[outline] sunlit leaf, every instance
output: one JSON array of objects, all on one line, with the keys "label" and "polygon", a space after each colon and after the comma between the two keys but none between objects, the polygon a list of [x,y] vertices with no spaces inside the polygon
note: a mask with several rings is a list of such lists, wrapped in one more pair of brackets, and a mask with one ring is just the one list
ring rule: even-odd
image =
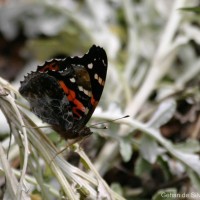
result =
[{"label": "sunlit leaf", "polygon": [[169,121],[171,119],[175,112],[176,108],[176,102],[172,99],[170,99],[165,101],[160,104],[157,110],[148,122],[147,125],[155,128],[158,128]]}]

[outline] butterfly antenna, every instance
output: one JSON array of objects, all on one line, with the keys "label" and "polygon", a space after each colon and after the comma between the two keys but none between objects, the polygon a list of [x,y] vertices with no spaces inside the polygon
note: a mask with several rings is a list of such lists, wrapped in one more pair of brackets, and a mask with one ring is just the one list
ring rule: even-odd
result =
[{"label": "butterfly antenna", "polygon": [[108,123],[113,123],[115,121],[126,118],[131,117],[128,115],[112,120],[109,120],[102,122],[94,124],[93,124],[90,126],[88,127],[92,128],[103,129],[107,129],[107,127],[106,126],[99,128],[95,126]]}]

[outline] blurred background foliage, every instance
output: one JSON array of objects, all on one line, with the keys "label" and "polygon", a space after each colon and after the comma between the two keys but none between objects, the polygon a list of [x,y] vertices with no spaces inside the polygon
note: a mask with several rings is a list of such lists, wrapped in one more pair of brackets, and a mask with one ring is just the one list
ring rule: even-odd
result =
[{"label": "blurred background foliage", "polygon": [[[188,1],[184,0],[167,1],[163,0],[98,0],[94,1],[90,0],[44,0],[40,1],[34,0],[21,1],[7,0],[0,0],[0,76],[10,82],[17,88],[24,75],[31,70],[35,70],[37,65],[51,58],[63,58],[67,56],[81,55],[88,51],[89,47],[95,44],[103,47],[107,51],[109,66],[105,89],[98,109],[94,114],[91,124],[95,121],[104,121],[129,114],[131,118],[122,120],[127,125],[109,123],[107,130],[94,130],[94,134],[82,143],[83,148],[100,174],[113,189],[127,199],[152,199],[156,200],[164,199],[160,193],[199,194],[191,199],[200,199],[200,158],[199,160],[200,147],[199,143],[200,137],[200,54],[199,1],[195,0]],[[1,139],[4,143],[8,138],[9,130],[3,116],[1,116]],[[77,154],[66,152],[66,159],[76,166],[83,167]],[[44,180],[51,185],[53,180],[52,173],[48,170],[43,172]],[[18,150],[11,161],[13,168],[19,168]],[[30,193],[37,195],[37,199],[42,199],[39,187],[31,187]],[[59,137],[54,133],[50,133],[50,137],[54,141]],[[5,181],[2,175],[0,179],[1,188],[3,188]],[[40,167],[48,169],[43,162]],[[58,146],[63,146],[65,142],[57,143]],[[55,188],[60,189],[56,184]]]}]

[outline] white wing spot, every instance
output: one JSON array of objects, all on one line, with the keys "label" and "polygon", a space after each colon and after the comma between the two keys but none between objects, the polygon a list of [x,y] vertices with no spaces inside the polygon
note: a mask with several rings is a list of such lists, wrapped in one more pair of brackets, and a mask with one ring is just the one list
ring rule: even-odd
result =
[{"label": "white wing spot", "polygon": [[102,85],[102,81],[103,81],[101,77],[99,77],[98,80],[99,84]]},{"label": "white wing spot", "polygon": [[85,90],[84,88],[83,92],[88,96],[89,95],[88,90]]},{"label": "white wing spot", "polygon": [[89,90],[88,96],[91,97],[92,96],[92,92],[90,91]]},{"label": "white wing spot", "polygon": [[83,91],[87,96],[91,97],[92,95],[91,91],[84,89]]},{"label": "white wing spot", "polygon": [[74,83],[75,82],[75,78],[70,78],[70,81]]},{"label": "white wing spot", "polygon": [[88,63],[88,68],[91,69],[93,68],[93,64],[91,62],[89,65]]},{"label": "white wing spot", "polygon": [[98,80],[98,74],[96,74],[95,73],[94,78]]},{"label": "white wing spot", "polygon": [[81,91],[83,91],[83,87],[82,86],[78,86],[78,89]]},{"label": "white wing spot", "polygon": [[106,66],[105,62],[102,58],[103,65]]}]

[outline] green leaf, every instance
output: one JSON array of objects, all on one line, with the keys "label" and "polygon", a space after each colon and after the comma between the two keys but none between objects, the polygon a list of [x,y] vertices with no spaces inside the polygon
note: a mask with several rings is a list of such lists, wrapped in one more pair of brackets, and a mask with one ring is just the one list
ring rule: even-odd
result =
[{"label": "green leaf", "polygon": [[153,196],[152,200],[175,200],[176,198],[177,190],[173,188],[168,188],[170,189],[160,190]]},{"label": "green leaf", "polygon": [[183,8],[180,8],[180,10],[185,11],[193,12],[199,14],[200,14],[200,7],[187,7]]},{"label": "green leaf", "polygon": [[193,170],[200,176],[200,163],[199,156],[195,154],[190,153],[186,153],[176,149],[173,145],[172,142],[164,138],[157,129],[154,129],[150,127],[144,126],[145,125],[141,123],[137,121],[137,122],[133,120],[132,122],[132,126],[141,130],[148,135],[152,137],[168,151],[171,155],[175,157],[185,165],[189,167]]},{"label": "green leaf", "polygon": [[188,168],[187,171],[190,178],[192,182],[193,186],[196,190],[196,191],[200,191],[200,177],[194,172]]},{"label": "green leaf", "polygon": [[120,184],[116,182],[114,182],[111,184],[111,188],[116,192],[121,195],[123,195],[123,190]]},{"label": "green leaf", "polygon": [[119,144],[120,149],[120,153],[123,159],[123,161],[128,162],[130,159],[132,155],[132,146],[130,142],[130,140],[124,139],[120,139]]},{"label": "green leaf", "polygon": [[157,160],[157,156],[162,152],[157,143],[156,140],[151,137],[147,135],[144,135],[141,141],[141,145],[139,147],[142,157],[150,163],[153,164]]},{"label": "green leaf", "polygon": [[175,144],[174,146],[177,150],[181,150],[182,152],[191,153],[199,152],[200,150],[200,146],[198,141],[193,139],[188,139],[186,142],[182,143]]},{"label": "green leaf", "polygon": [[134,171],[135,175],[140,176],[144,174],[145,173],[149,173],[151,169],[152,169],[151,164],[141,157],[139,157],[136,162],[135,165],[135,169]]}]

